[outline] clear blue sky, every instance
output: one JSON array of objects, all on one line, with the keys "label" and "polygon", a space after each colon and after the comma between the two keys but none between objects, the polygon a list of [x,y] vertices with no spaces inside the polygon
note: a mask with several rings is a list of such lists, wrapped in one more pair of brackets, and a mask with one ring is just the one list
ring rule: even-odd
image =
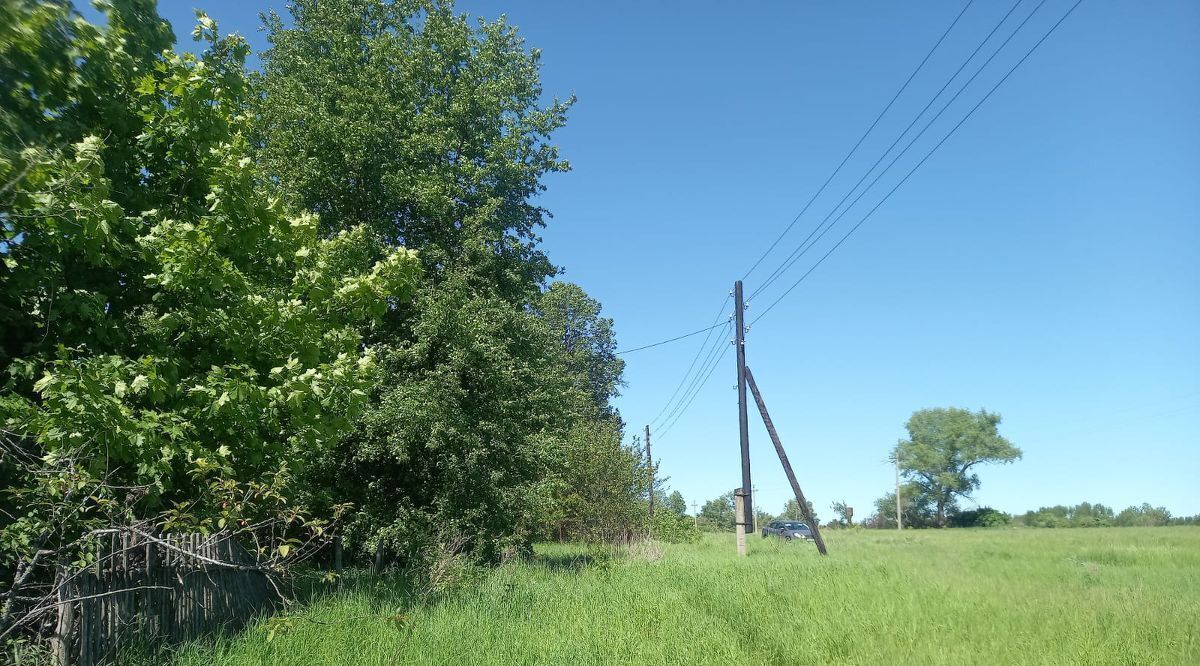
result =
[{"label": "clear blue sky", "polygon": [[[1089,500],[1117,507],[1148,501],[1179,514],[1200,514],[1200,46],[1200,4],[1191,0],[1087,0],[1009,80],[853,237],[749,333],[747,353],[806,492],[827,519],[830,501],[846,500],[863,516],[893,482],[886,456],[913,410],[933,406],[983,407],[1003,414],[1002,432],[1026,453],[1017,464],[984,469],[977,503],[1011,511]],[[707,326],[730,287],[806,202],[966,2],[763,2],[735,12],[728,3],[460,1],[459,10],[492,18],[504,13],[543,54],[546,93],[580,98],[557,142],[575,170],[552,179],[542,201],[556,215],[544,239],[550,255],[614,317],[622,348],[636,346]],[[654,444],[671,486],[700,503],[740,484],[733,354],[729,354],[674,428]],[[1012,4],[978,0],[894,108],[779,248],[790,251],[834,205]],[[627,356],[627,387],[618,404],[633,433],[660,412],[700,345],[703,335]],[[925,138],[939,138],[1073,2],[1050,0]],[[262,48],[256,13],[283,2],[165,2],[160,7],[186,42],[195,5]],[[857,220],[931,144],[923,140],[805,259],[750,306],[753,318]],[[765,432],[751,411],[752,462],[761,507],[778,512],[790,492]],[[749,292],[770,272],[761,268],[746,281]],[[763,265],[770,270],[785,255],[776,251]],[[1014,14],[1023,18],[1036,4],[1028,0]]]}]

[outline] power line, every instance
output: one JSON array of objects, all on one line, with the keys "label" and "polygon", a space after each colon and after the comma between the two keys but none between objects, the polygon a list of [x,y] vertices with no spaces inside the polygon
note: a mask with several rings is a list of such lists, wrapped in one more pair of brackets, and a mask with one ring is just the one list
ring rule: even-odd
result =
[{"label": "power line", "polygon": [[685,404],[690,404],[691,396],[702,387],[707,378],[706,371],[711,374],[711,368],[715,361],[717,350],[721,348],[722,341],[719,336],[713,342],[707,353],[705,359],[701,364],[700,369],[695,375],[684,391],[683,395],[664,419],[669,422],[667,428],[674,424],[673,417],[677,420],[677,415],[681,415],[687,409]]},{"label": "power line", "polygon": [[[1009,10],[975,48],[971,53],[888,147],[811,232],[750,295],[747,300],[751,300],[767,288],[785,272],[823,236],[824,232],[815,239],[813,237],[874,171],[908,133],[1009,18],[1024,0],[1016,0]],[[976,77],[986,66],[1038,10],[1046,0],[1043,0],[1017,28],[1001,46],[975,74]],[[890,163],[859,195],[840,215],[845,215],[862,196],[873,187],[880,177],[890,169]],[[959,95],[974,78],[974,76],[959,91]],[[911,141],[900,154],[901,156],[912,145]],[[928,123],[917,138],[929,127]],[[948,107],[949,102],[938,115]],[[830,226],[837,223],[836,219]]]},{"label": "power line", "polygon": [[[700,358],[712,334],[714,328],[709,330],[704,340],[701,344],[679,383],[658,414],[651,420],[651,424],[658,424],[660,417],[665,413],[677,396],[695,367],[697,362]],[[727,294],[726,298],[722,301],[716,317],[713,321],[714,325],[718,323],[725,311],[725,306],[732,296]]]},{"label": "power line", "polygon": [[974,0],[969,0],[967,4],[958,14],[903,84],[829,176],[794,218],[758,258],[741,279],[745,280],[775,248],[822,193],[884,116],[921,70],[966,12],[973,5]]},{"label": "power line", "polygon": [[662,432],[659,436],[659,442],[666,435],[687,410],[695,399],[699,392],[707,383],[713,372],[720,364],[720,362],[728,352],[730,347],[726,346],[709,369],[702,382],[693,393],[676,418],[664,428]]},{"label": "power line", "polygon": [[617,355],[627,354],[655,347],[673,342],[697,335],[715,329],[723,324],[718,323],[711,326],[694,331],[668,339],[630,349],[621,350],[614,352]]},{"label": "power line", "polygon": [[[975,0],[969,0],[897,91],[837,166],[794,218],[759,257],[745,274],[743,280],[751,274],[789,232],[833,180],[923,68],[960,20],[973,4]],[[616,351],[618,355],[635,352],[676,341],[715,329],[717,324],[707,328],[651,344],[631,349]],[[682,386],[695,363],[695,359],[681,381]],[[667,403],[669,406],[679,390],[678,386]],[[819,226],[809,233],[809,239],[817,230]],[[702,342],[701,349],[705,348]]]},{"label": "power line", "polygon": [[954,134],[974,113],[1032,54],[1075,10],[1084,0],[1077,0],[1071,7],[1010,69],[966,114],[942,139],[929,150],[926,154],[876,205],[806,272],[751,322],[751,326],[767,314],[818,267],[860,227],[869,219],[874,212],[928,160],[930,156]]}]

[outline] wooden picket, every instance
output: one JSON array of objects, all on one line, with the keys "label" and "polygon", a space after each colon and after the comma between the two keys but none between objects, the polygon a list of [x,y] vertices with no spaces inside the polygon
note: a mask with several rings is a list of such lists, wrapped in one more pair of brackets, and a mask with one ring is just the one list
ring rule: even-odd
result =
[{"label": "wooden picket", "polygon": [[72,637],[67,651],[71,662],[82,666],[115,663],[122,651],[136,646],[154,649],[191,640],[223,630],[235,631],[278,602],[278,591],[264,572],[254,570],[255,560],[245,548],[225,535],[181,534],[150,538],[136,532],[123,530],[104,535],[95,564],[70,576],[68,598],[75,598]]}]

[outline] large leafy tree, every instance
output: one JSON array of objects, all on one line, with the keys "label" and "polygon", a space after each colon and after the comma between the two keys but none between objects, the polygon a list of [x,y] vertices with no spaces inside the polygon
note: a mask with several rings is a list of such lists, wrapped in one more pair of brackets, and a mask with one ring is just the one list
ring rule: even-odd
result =
[{"label": "large leafy tree", "polygon": [[905,425],[910,437],[899,442],[893,454],[898,457],[902,476],[913,481],[933,501],[937,525],[945,527],[947,512],[957,497],[967,498],[981,484],[974,470],[978,465],[990,463],[1011,463],[1021,457],[1021,451],[998,433],[1000,415],[982,410],[975,412],[958,408],[936,408],[916,411]]},{"label": "large leafy tree", "polygon": [[267,50],[256,104],[258,157],[297,206],[319,214],[327,234],[364,220],[385,243],[401,243],[418,250],[428,278],[414,310],[399,309],[369,338],[387,347],[382,377],[354,434],[340,444],[333,470],[358,506],[349,534],[351,546],[408,560],[421,557],[431,539],[453,540],[488,559],[527,540],[533,529],[563,515],[574,443],[605,442],[618,423],[608,404],[620,384],[621,361],[615,357],[611,322],[599,316],[599,305],[572,284],[542,288],[556,270],[540,248],[537,234],[549,215],[534,202],[548,174],[568,169],[548,139],[563,124],[569,102],[542,102],[538,57],[504,21],[476,23],[455,13],[452,3],[433,0],[299,0],[290,4],[290,19],[269,15]]},{"label": "large leafy tree", "polygon": [[705,502],[700,509],[699,519],[706,529],[725,531],[734,529],[735,525],[735,500],[734,495],[732,491]]},{"label": "large leafy tree", "polygon": [[[287,480],[323,458],[360,409],[376,375],[377,355],[362,335],[415,293],[421,265],[413,252],[383,245],[362,225],[323,238],[310,211],[289,211],[254,165],[248,142],[246,45],[239,37],[219,37],[214,23],[201,14],[195,34],[205,45],[202,54],[177,54],[162,48],[171,35],[147,1],[108,4],[106,27],[91,26],[62,3],[4,3],[0,63],[24,63],[5,70],[3,118],[20,136],[6,134],[0,159],[0,310],[6,333],[0,364],[0,445],[6,506],[0,514],[0,571],[9,574],[67,556],[88,530],[128,519],[197,530],[242,523],[256,507],[229,500],[233,492],[272,497],[294,505],[303,493]],[[6,620],[23,576],[8,577]]]},{"label": "large leafy tree", "polygon": [[502,20],[475,25],[465,16],[455,14],[452,2],[437,0],[297,0],[289,4],[290,22],[272,13],[266,21],[271,48],[263,53],[262,101],[258,109],[263,161],[283,179],[299,205],[318,213],[331,230],[366,221],[387,238],[420,249],[426,269],[434,281],[448,268],[469,264],[473,276],[511,301],[528,301],[555,269],[538,246],[538,232],[548,214],[532,200],[543,188],[543,176],[569,168],[547,139],[564,121],[569,102],[554,101],[542,107],[538,50],[527,50],[515,29]]},{"label": "large leafy tree", "polygon": [[551,333],[535,315],[512,307],[500,298],[479,296],[467,286],[470,278],[453,276],[438,291],[423,291],[417,302],[420,312],[415,328],[415,340],[391,347],[383,362],[385,379],[376,390],[374,403],[355,430],[338,448],[337,479],[330,481],[360,508],[350,526],[352,544],[402,557],[407,563],[422,557],[432,539],[462,540],[462,545],[486,559],[495,559],[507,548],[523,546],[551,504],[551,473],[560,463],[556,444],[566,437],[573,422],[569,416],[581,410],[588,400],[574,379],[562,371],[562,359]]},{"label": "large leafy tree", "polygon": [[565,361],[572,375],[586,382],[584,388],[590,395],[599,412],[607,416],[611,410],[609,400],[619,395],[619,388],[623,383],[624,361],[616,355],[616,344],[612,319],[601,317],[601,305],[575,284],[567,282],[554,282],[541,294],[536,303],[537,311],[558,340],[565,354]]}]

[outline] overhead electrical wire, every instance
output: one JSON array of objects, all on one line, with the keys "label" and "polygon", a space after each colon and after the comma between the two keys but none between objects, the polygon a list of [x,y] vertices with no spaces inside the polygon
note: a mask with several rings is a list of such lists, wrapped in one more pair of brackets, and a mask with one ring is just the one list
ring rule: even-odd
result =
[{"label": "overhead electrical wire", "polygon": [[[813,237],[837,211],[855,192],[859,187],[883,161],[924,115],[989,41],[1024,0],[1016,0],[1007,13],[1003,16],[942,86],[929,100],[923,108],[916,114],[905,128],[851,188],[799,245],[788,255],[762,283],[755,288],[747,298],[748,302],[771,285],[775,280],[801,257],[819,240],[819,235],[814,241]],[[1018,26],[1004,43],[992,55],[983,66],[987,65],[1024,25],[1041,6],[1040,3],[1029,16]],[[878,180],[879,176],[869,185],[842,214],[849,210]],[[890,168],[891,164],[881,172],[880,176]],[[959,91],[960,95],[967,83]],[[975,75],[982,71],[982,66]],[[942,108],[943,113],[946,107]],[[969,82],[974,79],[974,75]]]},{"label": "overhead electrical wire", "polygon": [[[716,328],[711,328],[708,332],[680,381],[673,392],[657,415],[650,421],[651,425],[657,425],[661,416],[668,410],[691,374],[708,343],[714,329]],[[712,322],[715,326],[725,314],[725,309],[726,305],[732,297],[732,294],[727,294],[726,298],[722,301],[716,317]]]},{"label": "overhead electrical wire", "polygon": [[707,372],[700,383],[691,394],[685,403],[682,403],[682,408],[672,421],[666,424],[659,436],[660,440],[668,434],[672,428],[686,412],[701,390],[707,384],[709,379],[717,367],[720,367],[720,362],[728,352],[732,345],[727,345],[722,348],[721,354],[717,356],[709,367]]},{"label": "overhead electrical wire", "polygon": [[957,15],[917,66],[845,156],[800,211],[746,272],[741,279],[746,279],[776,247],[823,192],[891,108],[950,33],[962,17],[973,4],[974,0],[970,0]]},{"label": "overhead electrical wire", "polygon": [[[899,98],[947,37],[963,16],[973,4],[975,0],[969,0],[913,71],[846,155],[801,210],[743,276],[743,280],[753,272],[786,235],[832,181]],[[614,352],[618,355],[636,352],[677,341],[715,329],[717,324],[710,327],[635,348]],[[809,234],[815,233],[816,229]]]},{"label": "overhead electrical wire", "polygon": [[722,346],[723,342],[722,337],[714,339],[708,350],[704,360],[701,364],[700,368],[688,384],[679,400],[664,418],[665,423],[683,411],[685,403],[690,403],[689,396],[700,388],[706,380],[705,371],[711,373],[710,364],[715,363],[717,352]]},{"label": "overhead electrical wire", "polygon": [[722,324],[713,324],[713,325],[696,331],[692,331],[688,334],[679,335],[669,338],[648,344],[644,344],[640,347],[635,347],[631,349],[620,349],[612,353],[617,355],[630,354],[654,347],[658,347],[669,342],[675,342],[684,338],[702,334],[702,332],[713,330]]},{"label": "overhead electrical wire", "polygon": [[881,205],[920,168],[974,113],[1061,25],[1084,0],[1077,0],[1067,11],[1007,72],[966,114],[959,122],[946,133],[904,177],[833,246],[811,267],[785,291],[765,308],[750,324],[757,322],[767,314],[818,267],[879,209]]}]

